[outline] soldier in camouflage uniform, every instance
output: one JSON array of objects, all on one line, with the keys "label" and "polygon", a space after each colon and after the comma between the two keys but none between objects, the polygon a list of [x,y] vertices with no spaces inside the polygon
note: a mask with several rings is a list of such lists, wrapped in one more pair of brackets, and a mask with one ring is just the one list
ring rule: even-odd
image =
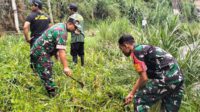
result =
[{"label": "soldier in camouflage uniform", "polygon": [[158,101],[161,100],[162,102],[161,106],[161,110],[165,112],[178,112],[181,102],[183,95],[183,81],[184,79],[180,69],[177,62],[173,57],[173,56],[162,49],[161,48],[149,45],[136,45],[134,41],[134,38],[130,35],[124,35],[122,36],[121,36],[118,42],[119,42],[119,47],[125,56],[129,57],[130,55],[133,60],[134,67],[136,71],[140,74],[140,76],[133,87],[132,91],[129,93],[125,100],[125,104],[129,104],[134,98],[134,108],[135,112],[147,112],[150,107]]},{"label": "soldier in camouflage uniform", "polygon": [[70,17],[76,18],[81,26],[81,28],[71,33],[71,49],[70,54],[72,55],[73,61],[76,65],[78,61],[78,57],[76,56],[79,56],[81,60],[81,65],[84,66],[84,39],[85,35],[84,37],[83,24],[83,18],[77,11],[78,9],[76,4],[72,3],[68,5],[70,6],[69,7]]},{"label": "soldier in camouflage uniform", "polygon": [[65,74],[70,76],[71,75],[71,71],[68,67],[65,51],[66,47],[67,33],[68,31],[71,32],[76,30],[76,28],[80,27],[75,19],[76,18],[69,18],[68,22],[66,24],[64,23],[59,23],[51,27],[44,32],[36,41],[33,45],[31,49],[31,62],[34,68],[33,68],[38,74],[43,82],[46,89],[48,93],[51,97],[55,96],[55,83],[53,82],[52,75],[52,69],[53,63],[50,58],[54,55],[56,57],[60,60],[63,66]]}]

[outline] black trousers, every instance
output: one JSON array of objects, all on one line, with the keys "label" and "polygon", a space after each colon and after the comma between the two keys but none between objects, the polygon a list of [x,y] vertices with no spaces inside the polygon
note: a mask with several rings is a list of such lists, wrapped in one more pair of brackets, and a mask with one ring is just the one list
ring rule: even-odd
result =
[{"label": "black trousers", "polygon": [[[32,37],[30,41],[30,49],[31,49],[34,43],[37,39],[38,38],[40,37]],[[30,53],[30,65],[32,69],[33,67],[33,63],[32,65],[33,59],[33,58]]]},{"label": "black trousers", "polygon": [[74,43],[71,43],[71,49],[70,54],[71,54],[73,58],[73,62],[76,63],[77,63],[78,59],[77,61],[77,57],[78,55],[81,59],[81,64],[83,67],[84,63],[84,42],[78,42]]},{"label": "black trousers", "polygon": [[77,56],[77,55],[81,56],[84,55],[84,42],[79,42],[75,43],[71,43],[71,51],[70,52],[72,56]]}]

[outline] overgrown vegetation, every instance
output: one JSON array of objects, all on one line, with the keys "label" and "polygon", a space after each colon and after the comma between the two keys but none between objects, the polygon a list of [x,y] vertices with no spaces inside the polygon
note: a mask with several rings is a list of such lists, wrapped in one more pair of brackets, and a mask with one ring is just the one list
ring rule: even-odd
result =
[{"label": "overgrown vegetation", "polygon": [[[1,38],[0,39],[0,95],[0,111],[5,112],[12,111],[16,112],[20,111],[27,112],[38,112],[42,111],[57,112],[75,112],[79,111],[94,112],[118,112],[130,110],[133,111],[133,105],[131,104],[126,107],[123,107],[123,100],[131,89],[138,75],[133,69],[131,59],[124,57],[118,48],[117,41],[120,35],[126,33],[132,34],[135,38],[137,43],[148,44],[159,46],[171,53],[176,57],[181,67],[185,77],[185,92],[183,101],[179,112],[196,112],[200,111],[199,97],[199,91],[193,91],[193,83],[200,81],[200,65],[199,60],[200,56],[200,52],[199,48],[188,53],[185,59],[181,60],[180,54],[178,51],[179,47],[195,42],[199,43],[199,29],[200,25],[197,18],[191,18],[188,16],[193,16],[190,10],[192,10],[188,1],[183,1],[187,8],[183,8],[183,14],[179,16],[174,16],[169,1],[163,0],[150,0],[146,2],[139,0],[131,1],[133,0],[111,0],[107,1],[103,0],[79,0],[80,11],[86,19],[86,21],[93,21],[99,19],[97,24],[95,25],[91,22],[90,23],[91,28],[98,31],[94,37],[91,37],[86,34],[85,50],[86,52],[86,63],[84,69],[79,65],[73,66],[69,52],[69,41],[67,46],[68,50],[67,50],[70,67],[73,71],[73,76],[85,83],[85,87],[83,89],[75,82],[63,74],[60,63],[56,62],[54,64],[54,78],[58,88],[59,95],[54,98],[49,98],[37,75],[33,73],[29,66],[29,45],[24,40],[22,35],[7,35]],[[144,16],[147,17],[148,25],[144,30],[141,26],[141,22]],[[150,112],[159,112],[159,103],[152,107]],[[95,9],[96,5],[101,3],[103,8],[99,8]],[[100,13],[98,18],[95,13]],[[70,0],[71,3],[76,0]],[[106,11],[106,17],[104,14]]]}]

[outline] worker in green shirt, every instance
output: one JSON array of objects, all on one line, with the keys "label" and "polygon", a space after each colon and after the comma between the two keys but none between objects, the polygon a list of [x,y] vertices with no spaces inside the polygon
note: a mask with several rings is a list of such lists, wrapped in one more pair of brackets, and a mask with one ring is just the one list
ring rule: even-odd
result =
[{"label": "worker in green shirt", "polygon": [[81,61],[81,66],[84,66],[84,38],[85,38],[83,30],[83,17],[77,12],[78,10],[78,8],[76,4],[72,3],[68,5],[70,6],[68,7],[71,19],[72,18],[76,18],[76,19],[81,27],[79,28],[77,28],[77,30],[71,33],[71,49],[70,54],[72,55],[73,61],[76,65],[78,61],[78,56],[80,57]]}]

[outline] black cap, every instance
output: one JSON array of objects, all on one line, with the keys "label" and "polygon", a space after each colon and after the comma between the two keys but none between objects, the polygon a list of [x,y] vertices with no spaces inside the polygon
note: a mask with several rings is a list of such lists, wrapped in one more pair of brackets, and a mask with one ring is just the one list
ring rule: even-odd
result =
[{"label": "black cap", "polygon": [[70,3],[68,7],[68,8],[76,11],[78,8],[76,4],[74,3]]},{"label": "black cap", "polygon": [[39,0],[32,0],[32,4],[35,4],[33,5],[38,6],[39,9],[42,9],[42,2]]}]

